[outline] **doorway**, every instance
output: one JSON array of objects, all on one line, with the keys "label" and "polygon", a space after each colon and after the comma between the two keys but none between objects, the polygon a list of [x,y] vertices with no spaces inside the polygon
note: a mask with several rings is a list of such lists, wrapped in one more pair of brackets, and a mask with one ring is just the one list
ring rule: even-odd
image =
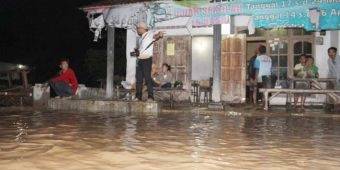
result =
[{"label": "doorway", "polygon": [[192,38],[192,80],[200,81],[201,80],[208,80],[212,77],[213,71],[213,37],[211,36],[198,36]]}]

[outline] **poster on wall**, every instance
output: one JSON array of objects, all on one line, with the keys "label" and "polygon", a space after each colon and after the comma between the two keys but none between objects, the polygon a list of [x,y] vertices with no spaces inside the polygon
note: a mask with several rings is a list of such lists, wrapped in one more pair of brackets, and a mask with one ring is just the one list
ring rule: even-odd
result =
[{"label": "poster on wall", "polygon": [[169,56],[174,56],[175,54],[175,43],[171,42],[168,42],[166,48],[166,55]]}]

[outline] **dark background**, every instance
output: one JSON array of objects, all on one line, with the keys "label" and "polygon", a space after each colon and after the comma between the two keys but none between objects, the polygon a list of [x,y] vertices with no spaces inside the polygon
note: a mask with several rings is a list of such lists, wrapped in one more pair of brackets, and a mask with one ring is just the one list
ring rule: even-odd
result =
[{"label": "dark background", "polygon": [[[93,42],[93,34],[89,29],[88,21],[84,12],[78,8],[99,1],[97,0],[0,0],[0,61],[21,64],[25,64],[31,66],[32,70],[29,75],[29,80],[31,84],[46,81],[57,73],[59,60],[67,57],[70,61],[70,65],[76,73],[80,83],[92,86],[98,85],[97,80],[106,78],[106,30],[102,32],[103,38],[98,40],[98,42]],[[126,31],[123,29],[116,29],[115,60],[115,75],[122,77],[125,75],[126,60],[125,57]]]}]

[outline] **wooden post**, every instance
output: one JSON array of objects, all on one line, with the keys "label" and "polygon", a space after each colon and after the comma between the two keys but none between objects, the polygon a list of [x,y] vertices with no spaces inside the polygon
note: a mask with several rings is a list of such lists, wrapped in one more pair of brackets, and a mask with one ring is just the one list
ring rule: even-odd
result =
[{"label": "wooden post", "polygon": [[107,29],[107,70],[106,89],[106,98],[111,98],[113,97],[114,83],[113,84],[114,78],[114,38],[115,28],[113,27],[108,26]]},{"label": "wooden post", "polygon": [[235,27],[235,16],[230,16],[230,34],[235,34],[235,30],[236,32]]},{"label": "wooden post", "polygon": [[26,89],[28,88],[28,83],[27,74],[26,70],[22,70],[21,72],[22,80],[22,84],[25,90]]},{"label": "wooden post", "polygon": [[220,102],[221,98],[221,37],[222,39],[221,30],[221,25],[214,25],[213,28],[213,34],[214,32],[213,39],[213,78],[212,97],[212,101],[215,102]]},{"label": "wooden post", "polygon": [[12,72],[8,72],[7,74],[8,80],[8,87],[11,88],[12,86]]}]

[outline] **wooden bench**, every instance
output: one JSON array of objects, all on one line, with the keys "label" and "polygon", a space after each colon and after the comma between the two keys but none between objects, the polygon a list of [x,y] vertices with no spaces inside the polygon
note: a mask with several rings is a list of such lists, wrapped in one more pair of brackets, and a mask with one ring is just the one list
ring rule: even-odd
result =
[{"label": "wooden bench", "polygon": [[[340,90],[324,89],[280,89],[272,88],[264,89],[266,88],[262,88],[258,90],[264,94],[264,105],[265,103],[264,109],[267,110],[268,110],[269,106],[269,102],[275,97],[280,94],[284,93],[287,94],[287,99],[290,100],[292,94],[324,94],[332,98],[335,102],[335,103],[339,102],[340,96],[335,93],[340,93]],[[269,99],[269,94],[270,94],[273,93],[273,94]]]}]

